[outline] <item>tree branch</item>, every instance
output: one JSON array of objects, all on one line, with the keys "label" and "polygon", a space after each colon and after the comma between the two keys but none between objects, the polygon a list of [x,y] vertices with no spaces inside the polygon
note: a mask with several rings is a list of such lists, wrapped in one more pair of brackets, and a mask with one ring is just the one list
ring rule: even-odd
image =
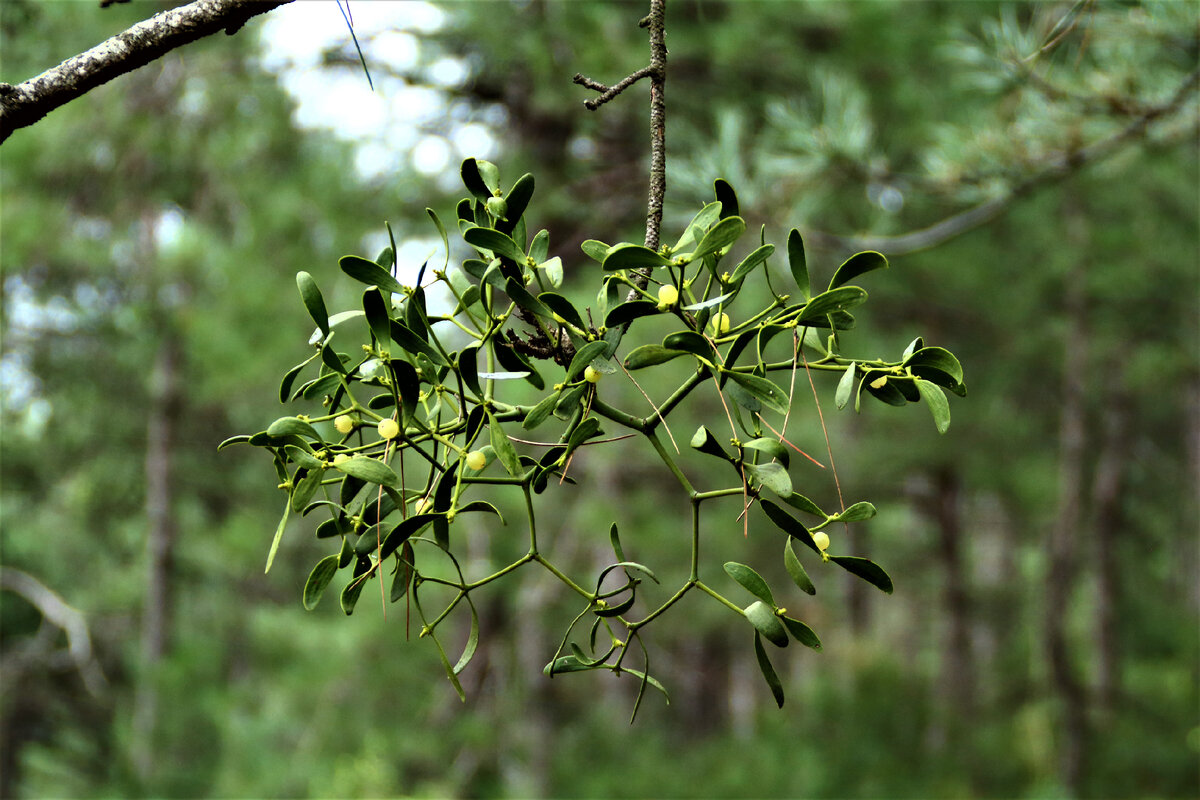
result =
[{"label": "tree branch", "polygon": [[0,567],[0,590],[7,590],[18,594],[37,610],[45,621],[65,632],[67,638],[69,655],[90,693],[97,696],[103,691],[106,681],[94,656],[87,624],[83,614],[65,602],[62,598],[31,575],[10,567]]},{"label": "tree branch", "polygon": [[[650,0],[650,12],[639,24],[649,29],[651,56],[649,65],[636,71],[611,87],[576,73],[572,82],[601,93],[600,97],[585,101],[585,106],[590,110],[595,110],[641,79],[648,77],[651,81],[651,165],[645,239],[645,246],[656,251],[659,246],[662,212],[666,186],[665,106],[664,93],[666,73],[667,51],[665,44],[665,0]],[[636,272],[638,285],[644,289],[648,281],[648,269]],[[631,292],[630,299],[636,298],[636,292]]]},{"label": "tree branch", "polygon": [[897,236],[843,236],[810,230],[805,233],[805,239],[818,247],[841,252],[872,250],[883,252],[891,256],[902,255],[929,249],[980,226],[1000,215],[1017,199],[1042,185],[1063,179],[1084,167],[1110,154],[1127,141],[1142,134],[1152,122],[1178,111],[1200,84],[1200,69],[1189,74],[1167,103],[1147,108],[1121,130],[1110,136],[1081,149],[1061,154],[1051,159],[1039,170],[1017,183],[1003,195],[946,218],[928,227]]},{"label": "tree branch", "polygon": [[190,4],[159,13],[98,45],[18,85],[0,83],[0,144],[17,129],[34,124],[52,111],[104,83],[156,60],[172,50],[222,30],[232,36],[252,17],[271,10],[292,0],[196,0]]}]

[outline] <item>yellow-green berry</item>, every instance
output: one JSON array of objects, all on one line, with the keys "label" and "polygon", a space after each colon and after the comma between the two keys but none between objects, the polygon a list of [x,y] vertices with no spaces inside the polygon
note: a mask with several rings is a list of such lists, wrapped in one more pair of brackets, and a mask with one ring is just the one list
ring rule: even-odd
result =
[{"label": "yellow-green berry", "polygon": [[591,366],[588,366],[584,372],[584,379],[589,382],[595,384],[601,379],[602,373]]},{"label": "yellow-green berry", "polygon": [[378,425],[378,432],[381,438],[388,440],[394,439],[399,433],[399,424],[393,419],[388,418],[380,421]]},{"label": "yellow-green berry", "polygon": [[484,469],[487,463],[486,454],[480,450],[469,452],[465,459],[466,468],[478,471]]},{"label": "yellow-green berry", "polygon": [[349,456],[344,453],[338,453],[334,458],[332,462],[334,466],[338,466],[344,463],[349,460]]},{"label": "yellow-green berry", "polygon": [[712,319],[711,326],[715,335],[722,335],[726,333],[730,330],[731,324],[730,318],[727,313],[721,312]]},{"label": "yellow-green berry", "polygon": [[354,429],[355,425],[354,419],[351,416],[343,414],[336,417],[334,421],[334,426],[337,431],[342,434],[348,434]]},{"label": "yellow-green berry", "polygon": [[823,552],[828,549],[830,542],[829,536],[824,531],[819,531],[812,534],[813,541],[817,546],[819,550]]},{"label": "yellow-green berry", "polygon": [[674,285],[666,284],[659,287],[658,292],[658,308],[665,309],[674,305],[679,300],[679,291]]}]

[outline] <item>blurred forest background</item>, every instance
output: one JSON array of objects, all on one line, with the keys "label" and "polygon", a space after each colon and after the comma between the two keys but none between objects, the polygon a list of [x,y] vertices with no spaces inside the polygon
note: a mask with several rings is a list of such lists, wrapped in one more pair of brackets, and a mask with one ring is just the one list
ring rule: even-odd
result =
[{"label": "blurred forest background", "polygon": [[[926,411],[865,403],[861,414],[833,409],[833,384],[817,381],[846,499],[872,499],[881,514],[853,527],[854,549],[886,566],[898,587],[890,598],[840,572],[818,581],[819,593],[787,600],[823,637],[824,653],[791,648],[775,660],[790,699],[778,712],[753,660],[746,625],[714,604],[688,601],[650,644],[673,702],[649,696],[634,726],[627,725],[635,684],[598,673],[547,678],[541,673],[571,612],[549,576],[530,572],[486,595],[481,652],[463,676],[469,699],[461,705],[428,643],[406,635],[403,608],[364,601],[348,619],[329,598],[311,614],[299,602],[307,571],[329,548],[295,521],[268,576],[261,569],[283,500],[268,459],[247,447],[215,451],[226,436],[259,430],[278,415],[278,378],[303,355],[312,325],[296,295],[294,272],[311,271],[337,311],[357,303],[337,257],[376,254],[388,219],[413,267],[435,250],[426,205],[452,219],[459,159],[479,155],[538,180],[529,220],[548,229],[574,298],[594,290],[580,240],[641,241],[648,156],[646,84],[591,113],[574,73],[613,83],[648,60],[641,2],[401,3],[382,29],[366,25],[381,4],[351,3],[378,97],[408,98],[380,118],[297,112],[297,103],[330,92],[368,92],[353,44],[335,4],[284,6],[231,37],[213,36],[83,96],[2,146],[3,379],[0,785],[4,797],[372,797],[381,796],[638,797],[1200,797],[1200,519],[1200,259],[1197,148],[1200,13],[1195,2],[669,2],[667,240],[725,177],[739,192],[743,217],[777,243],[799,226],[817,284],[854,248],[885,251],[893,267],[864,281],[872,295],[848,341],[862,354],[897,354],[917,334],[961,357],[970,391],[939,438]],[[572,469],[581,483],[540,497],[559,559],[592,564],[615,516],[636,559],[654,566],[679,557],[681,507],[662,500],[660,473],[623,460],[621,449],[589,448]],[[0,5],[4,81],[21,82],[168,6],[7,1]],[[746,540],[732,510],[711,557],[779,566],[779,538],[752,526]],[[298,13],[334,36],[330,48],[266,58],[275,19]],[[794,429],[809,452],[825,449],[812,404],[799,402]],[[816,470],[794,476],[799,491],[836,506],[831,478]],[[479,526],[476,547],[481,560],[520,529]],[[307,97],[288,94],[303,71]]]}]

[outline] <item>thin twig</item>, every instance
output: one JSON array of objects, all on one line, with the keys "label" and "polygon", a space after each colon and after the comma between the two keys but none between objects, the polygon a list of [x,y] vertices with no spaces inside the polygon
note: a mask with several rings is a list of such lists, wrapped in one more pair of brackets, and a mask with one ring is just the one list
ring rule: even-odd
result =
[{"label": "thin twig", "polygon": [[[659,249],[664,198],[666,190],[666,155],[665,132],[666,111],[664,94],[667,63],[667,50],[665,44],[665,0],[650,0],[650,13],[639,22],[639,27],[648,28],[651,53],[650,63],[610,87],[579,74],[574,75],[573,82],[603,94],[584,103],[592,111],[622,92],[638,80],[648,77],[651,83],[650,98],[651,162],[644,246],[653,250]],[[625,302],[638,298],[638,290],[644,290],[648,283],[650,270],[646,268],[635,271],[633,280],[638,289],[631,289]],[[627,327],[627,322],[622,328],[622,334]]]},{"label": "thin twig", "polygon": [[671,431],[665,417],[657,406],[624,366],[619,360],[618,364],[629,379],[651,406],[653,408],[658,419],[661,420],[670,440],[675,449],[677,454],[681,452]]},{"label": "thin twig", "polygon": [[800,352],[808,379],[812,390],[827,448],[827,453],[829,457],[831,470],[835,481],[835,485],[839,498],[840,510],[844,512],[846,508],[842,493],[826,425],[823,416],[818,394],[802,346]]},{"label": "thin twig", "polygon": [[611,88],[577,73],[573,78],[573,82],[601,93],[599,97],[584,101],[584,106],[590,110],[595,110],[620,94],[639,80],[643,78],[652,76],[652,67],[645,67],[631,74]]}]

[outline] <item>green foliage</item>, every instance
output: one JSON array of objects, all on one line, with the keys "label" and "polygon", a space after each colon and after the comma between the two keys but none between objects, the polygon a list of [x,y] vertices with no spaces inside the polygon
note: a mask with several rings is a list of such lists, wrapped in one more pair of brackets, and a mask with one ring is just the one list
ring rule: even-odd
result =
[{"label": "green foliage", "polygon": [[[775,248],[764,241],[729,271],[722,264],[746,229],[730,184],[716,182],[717,200],[702,207],[674,244],[656,251],[631,243],[584,242],[583,252],[599,264],[597,307],[580,309],[554,290],[561,284],[561,260],[550,258],[547,231],[529,237],[525,215],[535,181],[525,174],[505,194],[495,165],[470,158],[462,164],[462,181],[473,196],[458,203],[458,228],[474,254],[454,272],[423,266],[415,287],[397,281],[394,242],[374,261],[349,255],[339,261],[343,273],[367,286],[358,309],[329,316],[318,282],[306,271],[296,275],[301,299],[317,327],[309,342],[317,353],[286,372],[279,399],[322,402],[318,414],[279,417],[262,432],[227,439],[266,449],[289,500],[267,557],[269,571],[290,513],[330,515],[315,531],[337,549],[317,562],[304,586],[303,605],[312,610],[338,571],[348,573],[340,604],[351,615],[367,582],[392,575],[391,603],[404,598],[421,618],[420,637],[431,639],[457,693],[465,695],[458,677],[477,651],[480,619],[472,593],[537,562],[576,595],[582,604],[543,671],[548,675],[605,669],[639,679],[635,716],[647,687],[668,691],[651,673],[643,631],[694,589],[744,617],[753,631],[757,662],[779,706],[785,693],[761,641],[785,648],[791,638],[819,650],[821,641],[806,624],[786,615],[761,574],[743,563],[727,562],[724,571],[757,599],[743,609],[700,577],[701,511],[709,501],[740,495],[745,516],[756,503],[785,537],[784,566],[802,592],[816,592],[790,541],[798,538],[824,563],[833,563],[890,594],[893,582],[884,570],[866,558],[828,553],[824,526],[874,517],[875,506],[862,501],[831,515],[793,489],[787,428],[798,370],[841,374],[838,404],[865,391],[888,404],[926,401],[941,433],[950,423],[944,388],[965,395],[961,365],[949,351],[916,341],[896,360],[854,358],[841,353],[839,333],[856,325],[850,311],[867,300],[867,292],[848,282],[888,264],[879,252],[856,253],[838,267],[825,291],[812,295],[802,239],[794,229],[788,239],[788,259],[801,301],[772,287],[767,263]],[[568,480],[572,457],[580,447],[612,441],[606,423],[643,438],[689,498],[692,516],[689,576],[661,603],[646,602],[638,589],[656,573],[625,556],[616,521],[608,528],[614,560],[591,581],[572,579],[544,553],[538,536],[533,496]],[[522,494],[529,530],[527,552],[489,574],[467,576],[459,518],[466,512],[500,512],[469,494],[482,483]],[[698,491],[660,437],[671,415],[691,393],[704,388],[720,395],[729,432],[728,447],[704,424],[690,441],[693,448],[732,467],[737,485]],[[643,375],[676,358],[690,358],[692,371],[645,417],[609,403],[603,379],[620,371]],[[442,625],[465,604],[470,617],[469,637],[453,665],[442,642]],[[657,316],[678,329],[657,343],[634,345],[620,358],[626,332],[648,330],[643,321]],[[432,314],[426,297],[439,283],[453,295],[454,307],[448,314]],[[540,428],[553,419],[558,430],[549,443],[526,442],[508,431]],[[766,300],[759,308],[736,304],[748,280],[761,276],[768,291],[745,295]],[[763,496],[764,490],[821,521],[809,528]],[[511,400],[512,386],[523,379],[545,394],[529,405]],[[427,612],[430,594],[451,599]],[[787,392],[770,376],[790,372]],[[445,241],[445,228],[435,211],[427,212]],[[627,658],[635,642],[641,657],[636,666]]]}]

